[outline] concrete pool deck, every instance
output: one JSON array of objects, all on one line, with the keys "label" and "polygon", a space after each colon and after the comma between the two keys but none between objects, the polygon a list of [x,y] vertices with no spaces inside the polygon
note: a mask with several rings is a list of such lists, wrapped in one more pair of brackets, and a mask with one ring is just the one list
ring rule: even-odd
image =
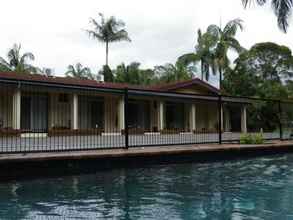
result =
[{"label": "concrete pool deck", "polygon": [[70,151],[54,152],[43,152],[21,153],[14,153],[0,154],[0,164],[15,163],[22,162],[35,162],[58,161],[66,161],[94,159],[99,159],[136,158],[134,157],[145,158],[154,156],[183,155],[192,155],[202,153],[208,153],[212,154],[218,152],[226,153],[239,152],[244,152],[242,153],[249,152],[272,151],[276,153],[284,151],[284,150],[293,152],[293,141],[291,140],[289,141],[271,141],[271,142],[259,145],[251,145],[229,144],[205,144],[179,145],[165,146],[143,147],[135,147],[127,149],[109,149],[87,150]]},{"label": "concrete pool deck", "polygon": [[261,145],[220,144],[203,144],[181,145],[146,147],[134,147],[127,149],[118,148],[114,149],[101,149],[91,150],[48,152],[14,153],[0,153],[0,182],[13,181],[20,179],[45,178],[86,174],[90,174],[102,171],[101,176],[105,170],[111,169],[134,168],[158,164],[190,163],[198,163],[235,160],[261,156],[278,154],[293,153],[293,140],[289,141],[275,141],[271,141]]}]

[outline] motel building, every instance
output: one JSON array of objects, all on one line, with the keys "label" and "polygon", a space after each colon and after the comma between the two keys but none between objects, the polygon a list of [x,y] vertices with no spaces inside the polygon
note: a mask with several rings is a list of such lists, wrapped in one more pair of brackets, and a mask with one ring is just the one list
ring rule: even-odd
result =
[{"label": "motel building", "polygon": [[239,138],[240,133],[247,133],[247,114],[246,110],[249,103],[245,100],[223,97],[219,115],[219,90],[211,85],[197,78],[170,84],[142,87],[116,83],[100,82],[93,80],[79,79],[68,77],[49,77],[36,74],[2,73],[0,75],[0,148],[12,145],[19,149],[11,149],[15,151],[28,149],[32,146],[46,148],[59,146],[65,148],[75,145],[79,148],[98,147],[115,147],[123,146],[125,126],[127,120],[130,146],[196,143],[209,142],[217,142],[219,127],[219,118],[221,118],[221,129],[223,136],[231,139],[233,135]]}]

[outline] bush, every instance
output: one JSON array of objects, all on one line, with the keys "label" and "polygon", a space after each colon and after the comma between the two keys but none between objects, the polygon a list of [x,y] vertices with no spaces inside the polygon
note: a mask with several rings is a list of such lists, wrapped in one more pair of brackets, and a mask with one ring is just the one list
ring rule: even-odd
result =
[{"label": "bush", "polygon": [[255,134],[254,137],[254,144],[263,144],[264,143],[264,139],[262,133],[257,133],[259,134]]},{"label": "bush", "polygon": [[251,134],[241,134],[240,139],[240,144],[253,144],[253,139]]},{"label": "bush", "polygon": [[241,134],[240,139],[240,144],[262,144],[264,143],[264,139],[262,134],[260,133],[256,134]]}]

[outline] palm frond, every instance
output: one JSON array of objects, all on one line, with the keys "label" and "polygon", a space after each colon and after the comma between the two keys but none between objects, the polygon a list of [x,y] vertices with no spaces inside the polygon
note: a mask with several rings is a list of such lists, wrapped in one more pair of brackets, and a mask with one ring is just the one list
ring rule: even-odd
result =
[{"label": "palm frond", "polygon": [[20,58],[20,63],[24,63],[28,61],[28,60],[32,60],[32,62],[35,58],[35,57],[32,53],[28,52],[29,53],[24,53]]},{"label": "palm frond", "polygon": [[278,24],[279,28],[285,32],[286,34],[289,23],[288,25],[289,16],[290,17],[293,4],[293,0],[272,0],[272,6],[274,10],[274,12],[278,19]]},{"label": "palm frond", "polygon": [[266,3],[266,0],[242,0],[242,4],[243,4],[245,8],[251,4],[251,3],[256,2],[258,5],[262,5]]},{"label": "palm frond", "polygon": [[102,25],[98,23],[95,19],[91,18],[90,17],[90,22],[96,31],[98,31],[102,30]]},{"label": "palm frond", "polygon": [[193,53],[187,53],[189,54],[185,54],[181,56],[177,59],[177,62],[182,64],[186,66],[192,63],[198,62],[200,59],[200,58],[197,54]]},{"label": "palm frond", "polygon": [[123,41],[127,41],[131,42],[131,39],[130,39],[126,30],[122,29],[123,30],[120,30],[111,36],[109,38],[109,42]]},{"label": "palm frond", "polygon": [[4,58],[0,57],[0,64],[1,66],[5,66],[5,67],[10,69],[10,65]]},{"label": "palm frond", "polygon": [[[288,25],[289,27],[288,21],[290,17],[293,5],[293,0],[271,0],[271,4],[275,14],[277,16],[277,20],[279,28],[286,33],[287,31]],[[254,3],[254,2],[261,6],[268,2],[266,1],[268,0],[242,0],[242,2],[245,8],[252,3]]]},{"label": "palm frond", "polygon": [[225,26],[223,30],[224,35],[232,37],[235,36],[239,28],[242,32],[243,28],[243,24],[242,26],[243,21],[241,19],[237,18],[238,19],[234,19],[228,22]]},{"label": "palm frond", "polygon": [[66,76],[70,76],[74,75],[75,71],[75,69],[73,65],[68,65],[67,70],[65,73]]},{"label": "palm frond", "polygon": [[217,37],[221,34],[221,30],[217,25],[211,24],[213,25],[209,25],[207,28],[207,31],[205,32],[212,36]]},{"label": "palm frond", "polygon": [[10,65],[15,67],[19,64],[20,60],[20,55],[21,45],[19,44],[14,44],[12,48],[9,50],[7,55]]},{"label": "palm frond", "polygon": [[232,38],[228,38],[227,41],[227,45],[228,45],[230,49],[234,50],[239,54],[240,54],[246,51],[247,50],[243,47],[241,45],[238,40],[235,40],[237,39],[230,37]]},{"label": "palm frond", "polygon": [[101,34],[92,30],[86,30],[87,34],[88,32],[89,37],[90,37],[97,40],[101,42],[105,42],[106,41],[105,37]]}]

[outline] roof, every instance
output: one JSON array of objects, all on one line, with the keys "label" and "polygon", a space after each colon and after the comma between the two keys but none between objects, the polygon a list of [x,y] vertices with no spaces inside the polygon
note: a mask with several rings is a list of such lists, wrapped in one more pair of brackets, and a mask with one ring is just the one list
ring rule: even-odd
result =
[{"label": "roof", "polygon": [[202,80],[198,78],[194,78],[192,79],[183,81],[179,81],[167,84],[163,84],[151,86],[151,88],[162,91],[170,91],[178,89],[187,87],[193,85],[199,85],[214,93],[219,94],[219,89]]},{"label": "roof", "polygon": [[131,85],[124,83],[99,82],[95,80],[83,79],[81,79],[72,77],[44,76],[46,75],[36,74],[19,73],[13,72],[0,72],[0,79],[12,80],[17,81],[23,81],[36,82],[47,83],[76,86],[93,87],[99,88],[120,89],[128,88],[135,89],[145,89],[147,88],[142,86],[136,85]]},{"label": "roof", "polygon": [[180,88],[182,88],[193,85],[199,85],[214,93],[219,93],[219,90],[211,85],[197,78],[195,78],[190,80],[174,82],[174,83],[156,85],[148,86],[132,85],[124,83],[99,82],[95,80],[83,79],[69,77],[60,77],[56,76],[50,77],[44,75],[36,74],[19,73],[13,72],[0,72],[0,79],[16,81],[40,82],[42,83],[57,84],[75,86],[93,87],[97,88],[120,89],[128,88],[131,89],[148,90],[165,92],[174,90]]}]

